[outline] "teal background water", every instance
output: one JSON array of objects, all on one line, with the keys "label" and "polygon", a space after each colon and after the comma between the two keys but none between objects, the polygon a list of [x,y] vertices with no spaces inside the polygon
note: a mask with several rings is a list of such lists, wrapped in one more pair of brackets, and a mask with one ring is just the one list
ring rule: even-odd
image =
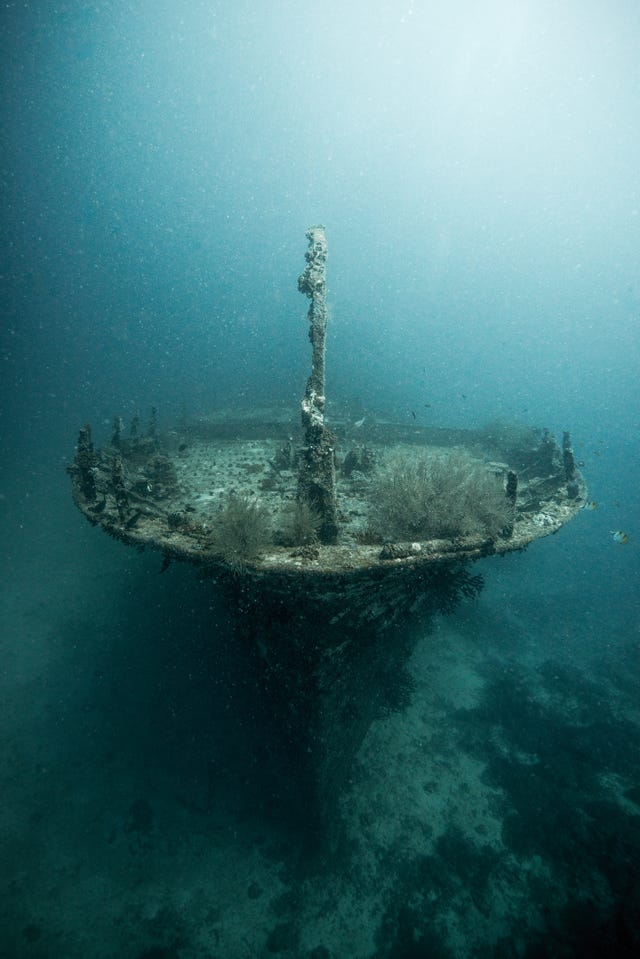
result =
[{"label": "teal background water", "polygon": [[[172,842],[196,829],[168,804],[162,829],[150,824],[148,840],[163,847],[146,866],[153,892],[142,893],[140,849],[132,872],[109,855],[108,835],[130,836],[128,811],[142,794],[156,811],[179,752],[195,737],[189,774],[215,749],[209,729],[225,715],[227,684],[211,686],[212,664],[202,671],[199,708],[189,711],[189,682],[215,634],[225,635],[226,611],[183,569],[158,585],[155,559],[136,556],[85,527],[71,505],[64,471],[80,425],[90,420],[100,442],[114,417],[158,407],[165,426],[181,413],[245,406],[254,398],[296,407],[307,375],[306,303],[296,289],[310,224],[325,223],[329,245],[329,402],[444,426],[477,426],[493,418],[570,431],[598,508],[522,556],[481,564],[488,585],[479,605],[442,624],[441,643],[480,672],[487,686],[479,724],[507,728],[523,697],[497,695],[505,674],[539,706],[539,732],[558,737],[536,781],[542,802],[558,830],[557,810],[570,806],[593,825],[573,839],[583,855],[576,867],[555,860],[543,824],[526,854],[552,863],[537,926],[526,889],[507,919],[488,916],[482,933],[463,927],[455,952],[443,907],[431,920],[432,939],[412,953],[398,903],[436,888],[427,869],[391,883],[385,908],[349,888],[357,915],[368,911],[371,943],[343,931],[368,925],[354,916],[279,951],[305,956],[321,944],[335,956],[446,955],[497,955],[570,954],[578,933],[566,903],[597,902],[598,929],[624,928],[613,955],[635,948],[637,885],[633,868],[624,890],[615,879],[640,851],[637,767],[638,753],[638,363],[640,356],[640,10],[635,3],[377,2],[52,2],[4,4],[0,13],[2,74],[2,270],[0,496],[3,534],[4,842],[12,855],[4,906],[5,954],[60,956],[216,955],[215,938],[197,940],[204,921],[188,894],[171,887]],[[255,827],[233,811],[252,807],[239,760],[221,790],[229,863]],[[274,914],[243,914],[253,931],[220,939],[219,955],[267,955]],[[438,865],[467,888],[495,874],[495,862],[476,860],[449,844]],[[613,775],[623,799],[597,812],[587,802],[591,787],[573,773],[577,753],[593,784]],[[562,663],[564,694],[549,726],[538,671]],[[232,926],[232,907],[213,904],[227,880],[209,876],[197,886]],[[166,682],[180,722],[179,747],[167,747]],[[275,859],[304,872],[304,853],[281,837]],[[184,912],[180,935],[152,925],[161,908]],[[579,744],[557,732],[574,708],[586,730]],[[315,886],[295,911],[311,931]],[[449,702],[448,722],[464,742],[465,718]],[[129,920],[137,935],[127,954],[119,936]],[[117,777],[102,773],[107,753],[120,756]],[[402,862],[400,848],[377,832],[375,842]],[[108,886],[116,903],[108,924],[101,901]],[[196,649],[173,644],[186,625]],[[83,823],[84,833],[65,832],[66,815]],[[165,746],[158,746],[148,714],[164,729]],[[51,885],[36,865],[45,861],[58,879]],[[82,898],[69,877],[75,869],[88,893]],[[610,721],[604,732],[589,725],[599,713]],[[227,662],[233,689],[243,666]],[[246,689],[232,710],[252,709]],[[619,528],[630,536],[623,548],[610,537]],[[150,768],[143,784],[136,780],[138,761]]]}]

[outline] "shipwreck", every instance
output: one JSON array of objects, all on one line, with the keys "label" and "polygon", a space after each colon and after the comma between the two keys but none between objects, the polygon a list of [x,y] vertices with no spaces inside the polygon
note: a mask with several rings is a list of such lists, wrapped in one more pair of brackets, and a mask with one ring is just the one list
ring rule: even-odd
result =
[{"label": "shipwreck", "polygon": [[238,641],[245,643],[255,664],[256,695],[268,697],[271,712],[278,717],[282,742],[299,774],[296,785],[282,784],[283,794],[304,784],[309,815],[323,829],[336,820],[340,795],[354,757],[375,715],[403,699],[396,691],[417,634],[410,625],[419,619],[422,636],[432,614],[451,612],[462,598],[476,595],[483,582],[472,566],[480,558],[520,550],[557,531],[583,508],[588,491],[575,462],[568,432],[559,443],[547,430],[493,423],[480,430],[436,428],[398,422],[374,413],[356,421],[331,408],[331,421],[326,419],[325,362],[327,244],[324,228],[316,225],[307,232],[306,266],[297,285],[309,301],[308,320],[312,354],[311,367],[299,412],[268,409],[225,410],[183,420],[170,430],[160,431],[154,410],[144,428],[137,417],[128,426],[117,416],[108,442],[96,449],[89,424],[80,430],[74,461],[69,467],[74,502],[89,522],[128,545],[159,551],[163,571],[176,561],[191,563],[223,590],[234,613]]}]

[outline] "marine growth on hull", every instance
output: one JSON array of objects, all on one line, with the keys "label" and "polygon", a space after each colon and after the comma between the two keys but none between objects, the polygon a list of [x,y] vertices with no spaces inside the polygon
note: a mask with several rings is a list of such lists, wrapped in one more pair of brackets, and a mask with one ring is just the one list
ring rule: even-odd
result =
[{"label": "marine growth on hull", "polygon": [[280,412],[247,410],[243,416],[226,412],[183,422],[160,437],[154,423],[142,436],[137,421],[126,431],[118,418],[110,442],[95,451],[89,426],[82,429],[72,473],[75,500],[88,519],[124,541],[156,548],[167,556],[203,564],[342,572],[366,565],[429,562],[456,555],[469,558],[517,549],[559,528],[585,503],[586,489],[573,460],[568,434],[561,448],[549,432],[494,423],[479,431],[397,426],[371,414],[364,424],[333,420],[337,533],[328,545],[320,539],[322,516],[314,500],[299,496],[299,463],[302,440],[298,426]]}]

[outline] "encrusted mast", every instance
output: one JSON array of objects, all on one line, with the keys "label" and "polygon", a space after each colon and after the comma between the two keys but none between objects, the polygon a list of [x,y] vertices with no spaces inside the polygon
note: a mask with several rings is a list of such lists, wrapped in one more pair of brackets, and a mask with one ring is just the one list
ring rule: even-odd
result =
[{"label": "encrusted mast", "polygon": [[311,302],[308,312],[309,336],[312,346],[312,366],[301,405],[302,423],[305,433],[305,446],[300,452],[298,482],[298,497],[304,500],[320,514],[321,522],[319,537],[322,543],[336,542],[338,529],[335,484],[335,439],[324,423],[325,391],[325,338],[327,318],[326,303],[326,268],[327,246],[324,228],[320,226],[310,227],[306,234],[309,241],[309,247],[305,255],[307,266],[298,280],[298,290],[310,298]]}]

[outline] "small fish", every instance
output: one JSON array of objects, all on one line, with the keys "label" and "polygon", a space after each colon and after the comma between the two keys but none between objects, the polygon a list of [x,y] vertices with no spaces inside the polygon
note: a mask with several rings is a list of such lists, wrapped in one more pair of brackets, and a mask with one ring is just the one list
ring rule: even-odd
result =
[{"label": "small fish", "polygon": [[598,502],[591,500],[589,500],[584,503],[582,509],[592,511],[598,509]]},{"label": "small fish", "polygon": [[414,420],[416,419],[416,414],[412,409],[411,414]]},{"label": "small fish", "polygon": [[364,424],[367,416],[363,416],[362,418],[354,422],[353,426],[355,427],[353,428],[360,429]]},{"label": "small fish", "polygon": [[628,543],[629,538],[627,533],[623,531],[620,530],[616,531],[611,531],[612,537],[614,541],[619,544],[624,545]]},{"label": "small fish", "polygon": [[427,408],[431,408],[432,406],[432,404],[430,403],[424,403],[424,407]]}]

